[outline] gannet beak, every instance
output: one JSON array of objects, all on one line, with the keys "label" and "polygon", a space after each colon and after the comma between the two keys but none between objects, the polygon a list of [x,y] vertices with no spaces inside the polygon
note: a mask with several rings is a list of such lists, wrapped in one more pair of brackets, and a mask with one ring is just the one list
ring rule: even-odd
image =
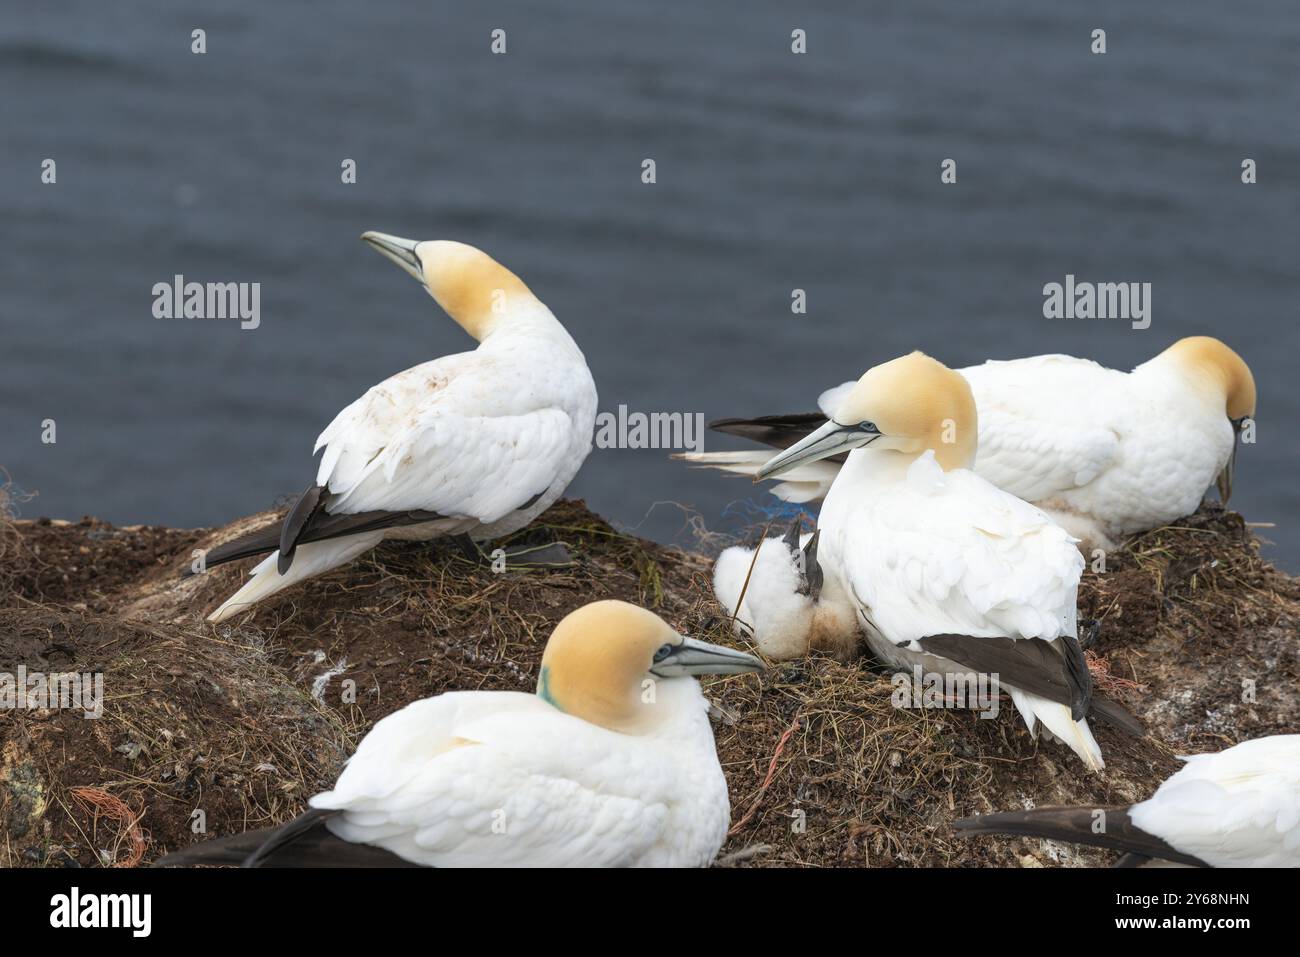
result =
[{"label": "gannet beak", "polygon": [[415,250],[419,242],[374,231],[368,231],[362,234],[361,239],[369,244],[385,256],[397,264],[425,286],[425,281],[421,261]]},{"label": "gannet beak", "polygon": [[740,651],[690,638],[686,638],[666,656],[651,667],[650,673],[661,678],[668,678],[709,674],[734,674],[758,672],[765,669],[763,662],[756,657]]},{"label": "gannet beak", "polygon": [[806,463],[816,461],[840,452],[865,446],[879,437],[879,433],[867,433],[854,426],[841,425],[832,419],[800,441],[775,456],[758,469],[754,476],[754,481],[760,481],[780,475]]}]

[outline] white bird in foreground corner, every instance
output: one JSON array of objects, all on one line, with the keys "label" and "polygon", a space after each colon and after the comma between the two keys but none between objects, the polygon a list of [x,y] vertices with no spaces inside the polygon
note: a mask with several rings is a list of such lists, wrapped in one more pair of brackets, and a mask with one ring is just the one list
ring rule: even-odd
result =
[{"label": "white bird in foreground corner", "polygon": [[767,537],[755,548],[733,546],[723,551],[715,563],[713,574],[714,593],[722,609],[731,616],[733,631],[751,637],[765,656],[779,661],[804,656],[813,651],[821,651],[846,661],[855,653],[860,637],[856,610],[843,591],[838,575],[824,576],[816,555],[820,532],[800,536],[798,519],[785,537]]},{"label": "white bird in foreground corner", "polygon": [[1125,851],[1120,866],[1136,866],[1152,861],[1211,867],[1300,867],[1300,735],[1278,735],[1244,742],[1220,752],[1184,757],[1186,765],[1162,783],[1150,799],[1128,807],[1092,808],[1048,808],[982,815],[954,822],[954,827],[963,834],[997,833],[1040,837]]},{"label": "white bird in foreground corner", "polygon": [[849,453],[827,494],[819,518],[819,561],[824,575],[838,575],[843,592],[853,602],[872,650],[886,665],[948,675],[995,674],[1033,734],[1040,723],[1076,752],[1092,770],[1103,768],[1103,757],[1086,720],[1096,703],[1083,653],[1077,641],[1076,596],[1084,563],[1072,537],[1037,508],[996,487],[970,470],[977,448],[977,407],[966,379],[918,351],[868,370],[839,405],[836,417],[756,470],[755,481],[777,476],[830,456]]},{"label": "white bird in foreground corner", "polygon": [[[1251,370],[1235,352],[1217,339],[1200,336],[1182,339],[1129,374],[1106,368],[1090,360],[1055,354],[987,363],[957,370],[971,385],[979,415],[979,451],[973,470],[993,484],[1043,509],[1070,533],[1093,547],[1112,548],[1131,534],[1159,526],[1194,512],[1211,484],[1217,482],[1221,500],[1227,501],[1231,493],[1237,434],[1244,420],[1255,416],[1256,390]],[[824,392],[817,401],[822,412],[716,421],[711,428],[778,447],[788,446],[824,424],[857,383],[849,382]],[[840,468],[840,460],[823,459],[786,472],[772,494],[799,504],[824,497]],[[767,452],[755,451],[688,453],[677,456],[694,464],[752,476],[766,460]]]},{"label": "white bird in foreground corner", "polygon": [[270,551],[246,583],[207,619],[216,623],[291,585],[347,563],[385,539],[425,540],[462,535],[481,542],[519,531],[559,498],[592,449],[597,393],[583,354],[553,314],[515,275],[477,248],[451,241],[417,242],[371,231],[361,238],[416,278],[452,319],[479,342],[477,349],[432,360],[388,378],[341,411],[317,439],[315,451],[324,450],[315,482],[295,503],[278,529],[257,532],[210,550],[205,557],[206,567]]},{"label": "white bird in foreground corner", "polygon": [[692,675],[758,672],[764,664],[752,655],[681,636],[655,614],[625,602],[605,600],[586,605],[561,620],[546,645],[536,694],[498,691],[451,692],[416,702],[381,720],[362,741],[332,790],[311,798],[312,810],[283,826],[210,841],[165,857],[156,866],[241,863],[245,866],[704,866],[711,863],[726,837],[730,816],[729,798],[708,716],[709,704]]}]

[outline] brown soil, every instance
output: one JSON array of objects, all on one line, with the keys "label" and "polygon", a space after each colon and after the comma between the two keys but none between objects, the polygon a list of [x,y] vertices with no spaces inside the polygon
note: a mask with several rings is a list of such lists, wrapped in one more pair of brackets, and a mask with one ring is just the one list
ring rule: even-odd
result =
[{"label": "brown soil", "polygon": [[[202,618],[240,583],[251,561],[182,580],[192,552],[276,519],[270,511],[213,531],[115,527],[94,520],[0,523],[0,670],[104,672],[106,705],[102,719],[86,721],[78,710],[0,711],[0,865],[89,866],[128,861],[142,832],[146,862],[194,841],[198,810],[210,837],[288,819],[336,776],[345,757],[374,722],[412,700],[453,689],[532,689],[543,644],[555,623],[575,606],[611,596],[651,606],[684,631],[734,644],[710,590],[709,559],[623,535],[575,501],[549,509],[528,534],[559,536],[578,560],[574,568],[495,574],[443,546],[386,544],[343,570],[288,590],[232,624],[210,627]],[[1300,730],[1300,586],[1259,559],[1257,544],[1236,514],[1209,507],[1179,525],[1144,534],[1085,579],[1080,614],[1102,618],[1094,674],[1147,722],[1152,734],[1140,740],[1099,729],[1108,768],[1090,776],[1068,750],[1031,740],[1010,707],[990,721],[967,712],[893,709],[889,677],[869,663],[814,659],[776,665],[767,674],[710,680],[704,687],[717,706],[716,736],[733,798],[733,836],[721,853],[724,864],[802,866],[1041,865],[1109,863],[1114,856],[1032,840],[958,839],[947,825],[953,818],[976,812],[1053,804],[1110,804],[1141,800],[1178,765],[1174,754],[1217,749],[1246,738]],[[135,810],[138,831],[86,801],[82,788],[98,788]]]}]

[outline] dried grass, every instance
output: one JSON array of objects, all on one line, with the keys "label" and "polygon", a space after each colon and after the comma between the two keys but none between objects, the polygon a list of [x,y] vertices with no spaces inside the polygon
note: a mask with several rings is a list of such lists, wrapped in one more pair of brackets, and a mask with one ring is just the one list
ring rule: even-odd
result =
[{"label": "dried grass", "polygon": [[[735,645],[725,610],[711,599],[709,558],[621,534],[578,502],[562,502],[512,544],[560,537],[577,559],[572,568],[491,574],[448,547],[389,543],[339,571],[294,588],[224,626],[208,627],[201,617],[238,586],[248,566],[219,568],[198,579],[177,578],[191,551],[276,518],[270,512],[210,533],[18,522],[24,550],[42,563],[17,568],[11,593],[0,598],[0,661],[46,661],[52,670],[99,666],[105,671],[109,703],[105,718],[1,713],[0,863],[96,862],[93,812],[63,798],[77,788],[96,787],[144,813],[136,822],[154,838],[144,859],[193,842],[191,812],[206,810],[208,837],[275,823],[302,811],[307,796],[330,783],[359,736],[385,715],[418,698],[454,689],[532,690],[544,641],[562,615],[591,600],[613,596],[652,607],[685,632]],[[1203,750],[1242,738],[1297,729],[1300,675],[1295,656],[1300,600],[1295,581],[1268,568],[1238,516],[1209,508],[1179,526],[1150,533],[1112,557],[1106,574],[1085,577],[1080,614],[1103,619],[1093,664],[1100,682],[1147,719],[1155,735],[1138,741],[1098,731],[1109,764],[1105,775],[1088,775],[1068,750],[1032,741],[1009,706],[991,720],[968,711],[895,709],[889,675],[865,659],[847,663],[819,657],[776,665],[765,674],[709,679],[704,688],[722,716],[714,728],[732,796],[734,825],[722,857],[729,866],[830,866],[1092,864],[1110,860],[1106,852],[1065,850],[1030,841],[961,841],[947,823],[969,813],[1039,804],[1120,803],[1142,799],[1176,767],[1175,750]],[[6,781],[36,781],[45,800],[20,804]],[[1240,702],[1243,676],[1259,679],[1255,702]]]}]

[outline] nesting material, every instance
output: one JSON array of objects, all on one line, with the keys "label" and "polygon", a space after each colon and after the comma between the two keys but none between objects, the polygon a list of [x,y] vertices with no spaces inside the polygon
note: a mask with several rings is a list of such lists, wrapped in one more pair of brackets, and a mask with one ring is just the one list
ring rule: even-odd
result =
[{"label": "nesting material", "polygon": [[[95,787],[141,815],[134,826],[146,840],[143,863],[193,842],[198,810],[209,837],[282,822],[303,811],[309,794],[328,787],[360,737],[380,718],[413,700],[453,689],[533,689],[545,638],[566,612],[597,598],[621,598],[651,607],[684,632],[718,643],[744,644],[711,594],[712,556],[667,548],[616,531],[578,501],[556,504],[516,540],[560,538],[576,560],[571,568],[494,572],[447,546],[387,542],[348,569],[307,582],[218,627],[202,622],[203,610],[239,584],[249,562],[181,580],[192,553],[277,519],[273,511],[209,531],[113,527],[88,518],[77,523],[12,522],[0,529],[5,571],[0,578],[0,670],[101,671],[105,677],[105,716],[87,721],[78,710],[0,711],[0,866],[101,866],[135,859],[131,842],[72,792]],[[1220,749],[1243,739],[1300,730],[1300,587],[1260,559],[1255,539],[1236,514],[1209,507],[1175,526],[1147,533],[1108,557],[1106,573],[1084,573],[1079,616],[1103,619],[1092,668],[1153,732],[1142,740],[1099,729],[1108,762],[1104,775],[1086,775],[1061,749],[1032,740],[1007,706],[992,720],[964,710],[895,709],[891,676],[864,658],[843,662],[822,655],[775,664],[769,673],[704,680],[705,693],[717,704],[715,732],[732,799],[732,833],[721,855],[726,866],[1074,865],[1110,863],[1115,855],[1028,839],[974,842],[956,837],[948,822],[973,813],[1047,805],[1126,804],[1145,799],[1178,765],[1174,754]]]}]

